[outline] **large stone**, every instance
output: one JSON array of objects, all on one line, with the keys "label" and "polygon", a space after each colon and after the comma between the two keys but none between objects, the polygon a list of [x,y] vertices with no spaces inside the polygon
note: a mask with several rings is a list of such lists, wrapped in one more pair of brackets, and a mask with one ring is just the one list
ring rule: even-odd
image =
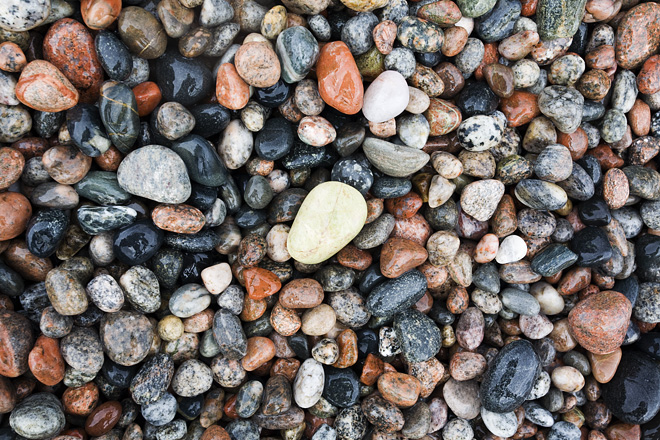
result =
[{"label": "large stone", "polygon": [[305,199],[294,221],[288,236],[287,245],[289,254],[297,261],[307,264],[316,264],[324,261],[335,254],[351,241],[360,231],[364,225],[367,215],[367,206],[363,196],[351,186],[338,182],[325,182],[312,190]]},{"label": "large stone", "polygon": [[430,161],[430,156],[426,153],[418,149],[394,144],[377,138],[366,138],[362,146],[363,150],[368,159],[377,169],[390,176],[395,177],[405,177],[419,170]]},{"label": "large stone", "polygon": [[656,3],[650,2],[638,5],[628,11],[620,22],[617,28],[616,38],[615,53],[619,67],[626,69],[634,69],[640,66],[648,57],[656,52],[660,46],[660,6]]}]

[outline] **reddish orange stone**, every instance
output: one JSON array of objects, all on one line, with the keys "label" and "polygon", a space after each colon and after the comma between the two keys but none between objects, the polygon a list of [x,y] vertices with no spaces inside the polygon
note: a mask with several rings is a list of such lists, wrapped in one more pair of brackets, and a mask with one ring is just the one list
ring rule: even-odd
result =
[{"label": "reddish orange stone", "polygon": [[107,433],[117,424],[122,413],[122,407],[120,402],[116,401],[109,401],[100,405],[93,410],[91,414],[87,417],[85,425],[85,430],[90,436],[97,437]]},{"label": "reddish orange stone", "polygon": [[434,291],[442,287],[449,277],[449,273],[445,266],[438,267],[431,264],[427,261],[416,269],[423,273],[427,280],[427,286],[429,290]]},{"label": "reddish orange stone", "polygon": [[263,299],[255,300],[247,296],[244,300],[244,304],[243,309],[240,315],[239,315],[242,321],[249,322],[254,321],[261,317],[265,312],[267,308],[267,302]]},{"label": "reddish orange stone", "polygon": [[571,156],[574,161],[583,157],[587,150],[588,146],[588,138],[586,132],[579,126],[573,133],[568,134],[557,131],[557,142],[565,146],[569,149]]},{"label": "reddish orange stone", "polygon": [[390,238],[383,244],[380,257],[380,269],[382,274],[389,278],[396,278],[409,270],[414,268],[425,262],[428,257],[428,253],[423,246],[410,240],[399,238]]},{"label": "reddish orange stone", "polygon": [[640,66],[648,57],[656,52],[660,46],[660,5],[653,3],[642,3],[630,9],[619,23],[617,28],[615,54],[619,67],[626,69],[634,69]]},{"label": "reddish orange stone", "polygon": [[632,307],[629,301],[623,294],[613,291],[607,291],[592,295],[581,301],[569,313],[569,324],[571,333],[580,345],[592,353],[601,355],[611,353],[621,346],[625,336],[632,311]]},{"label": "reddish orange stone", "polygon": [[293,308],[312,308],[321,304],[324,298],[324,293],[322,287],[318,281],[308,278],[302,278],[293,280],[286,284],[280,291],[279,300],[284,307]]},{"label": "reddish orange stone", "polygon": [[0,241],[8,240],[18,236],[25,230],[32,213],[32,208],[30,202],[23,194],[15,192],[0,193]]},{"label": "reddish orange stone", "polygon": [[280,375],[285,376],[292,384],[295,379],[296,375],[301,364],[300,361],[294,358],[280,358],[275,361],[272,366],[270,370],[270,376]]},{"label": "reddish orange stone", "polygon": [[450,291],[446,302],[447,310],[454,314],[462,314],[468,308],[470,299],[467,291],[464,287],[460,286],[454,286]]},{"label": "reddish orange stone", "polygon": [[248,103],[250,95],[248,84],[240,77],[233,64],[229,63],[223,63],[218,70],[216,84],[216,95],[218,103],[232,110],[238,110],[243,108]]},{"label": "reddish orange stone", "polygon": [[159,205],[154,208],[152,212],[152,219],[155,225],[159,228],[168,231],[183,234],[194,234],[200,231],[203,227],[205,223],[205,216],[200,210],[192,206],[184,204],[178,205]]},{"label": "reddish orange stone", "polygon": [[58,340],[41,335],[36,341],[34,346],[29,355],[28,361],[31,372],[40,382],[48,386],[53,386],[63,380],[65,371],[65,364],[60,352],[59,344]]},{"label": "reddish orange stone", "polygon": [[373,386],[384,371],[384,366],[383,361],[379,358],[370,353],[366,357],[360,378],[360,382],[368,386]]},{"label": "reddish orange stone", "polygon": [[69,414],[80,416],[89,416],[98,403],[99,399],[99,392],[98,388],[94,382],[87,382],[89,383],[76,388],[67,388],[62,395],[62,401],[65,411]]},{"label": "reddish orange stone", "polygon": [[24,53],[18,45],[10,41],[6,41],[0,44],[0,70],[14,73],[19,72],[28,64]]},{"label": "reddish orange stone", "polygon": [[160,89],[156,83],[150,81],[146,81],[134,87],[132,90],[136,99],[138,113],[140,117],[148,116],[156,107],[160,103],[162,96]]},{"label": "reddish orange stone", "polygon": [[11,377],[17,377],[25,373],[29,369],[28,361],[29,353],[34,340],[28,319],[22,315],[9,310],[2,310],[0,313],[0,346],[0,376]]},{"label": "reddish orange stone", "polygon": [[257,267],[251,267],[244,270],[243,274],[245,281],[245,286],[249,297],[255,300],[263,299],[274,294],[279,291],[281,287],[281,283],[278,277],[272,271]]},{"label": "reddish orange stone", "polygon": [[110,146],[108,150],[101,155],[93,158],[94,162],[104,171],[116,171],[124,157],[122,153],[114,146]]},{"label": "reddish orange stone", "polygon": [[645,61],[637,76],[637,83],[639,92],[645,94],[649,95],[660,91],[660,55],[653,55]]},{"label": "reddish orange stone", "polygon": [[427,290],[424,294],[412,307],[414,309],[426,315],[431,309],[433,305],[434,300],[429,291]]},{"label": "reddish orange stone", "polygon": [[588,68],[597,69],[607,69],[615,64],[615,53],[613,45],[602,45],[590,51],[590,52],[585,55],[585,63]]},{"label": "reddish orange stone", "polygon": [[615,154],[609,146],[605,144],[602,144],[591,150],[590,149],[589,154],[595,157],[603,168],[606,170],[612,168],[620,168],[624,165],[624,160]]},{"label": "reddish orange stone", "polygon": [[372,263],[372,255],[367,251],[359,249],[353,245],[346,245],[337,255],[337,260],[342,265],[357,270],[366,270]]},{"label": "reddish orange stone", "polygon": [[430,126],[430,136],[440,136],[451,132],[458,128],[458,127],[462,121],[462,114],[459,108],[450,102],[436,98],[431,98],[429,107],[424,113],[424,115],[428,121]]},{"label": "reddish orange stone", "polygon": [[81,9],[82,17],[86,25],[91,29],[98,30],[106,28],[116,20],[121,12],[122,4],[121,0],[81,0]]},{"label": "reddish orange stone", "polygon": [[636,136],[645,136],[650,132],[651,116],[650,106],[640,99],[636,99],[634,104],[630,111],[626,115],[632,131]]},{"label": "reddish orange stone", "polygon": [[200,440],[231,440],[230,436],[225,429],[217,425],[212,425],[207,428],[201,436]]},{"label": "reddish orange stone", "polygon": [[358,361],[358,341],[356,333],[350,329],[345,329],[335,338],[339,348],[339,355],[337,361],[332,365],[337,368],[347,368],[353,366]]},{"label": "reddish orange stone", "polygon": [[247,342],[247,352],[245,356],[241,361],[243,368],[247,371],[253,371],[272,359],[275,355],[275,348],[274,344],[269,338],[256,336],[255,337],[249,338]]},{"label": "reddish orange stone", "polygon": [[400,407],[406,408],[412,406],[417,402],[421,389],[421,384],[418,379],[408,374],[392,372],[387,372],[380,376],[377,383],[378,389],[382,397]]},{"label": "reddish orange stone", "polygon": [[498,43],[494,42],[484,44],[484,56],[480,64],[477,68],[474,73],[476,80],[481,81],[483,80],[483,69],[486,65],[498,62],[499,57],[498,48]]},{"label": "reddish orange stone", "polygon": [[236,411],[236,395],[232,395],[227,399],[223,408],[223,411],[225,415],[231,419],[235,419],[239,418],[239,417]]},{"label": "reddish orange stone", "polygon": [[93,38],[85,26],[75,20],[68,18],[63,18],[52,25],[44,37],[43,50],[44,59],[57,67],[74,86],[82,91],[95,87],[99,87],[103,79],[103,69],[97,57]]},{"label": "reddish orange stone", "polygon": [[31,281],[45,281],[48,273],[53,267],[53,262],[48,258],[39,258],[28,250],[27,246],[23,240],[14,239],[10,243],[7,249],[4,253],[5,263],[17,272],[24,278]]},{"label": "reddish orange stone", "polygon": [[361,76],[354,59],[347,45],[339,40],[324,45],[320,52],[319,59],[316,66],[316,72],[319,84],[318,89],[322,98],[328,105],[345,114],[355,114],[361,110],[363,102],[364,88]]},{"label": "reddish orange stone", "polygon": [[415,215],[422,206],[423,204],[422,198],[416,192],[410,192],[403,196],[385,200],[385,206],[388,212],[398,218],[409,218]]},{"label": "reddish orange stone", "polygon": [[572,295],[585,288],[591,283],[591,269],[587,268],[577,267],[572,269],[564,275],[557,287],[557,291],[564,296]]},{"label": "reddish orange stone", "polygon": [[528,92],[516,90],[510,97],[501,99],[500,104],[500,110],[506,115],[509,126],[516,127],[529,123],[532,119],[541,114],[537,102],[537,95]]},{"label": "reddish orange stone", "polygon": [[17,98],[21,102],[28,107],[39,111],[56,112],[67,110],[78,103],[79,93],[64,75],[52,64],[43,60],[36,60],[29,63],[23,70],[15,89]]},{"label": "reddish orange stone", "polygon": [[13,143],[10,147],[18,150],[24,157],[26,161],[34,157],[41,157],[50,147],[50,145],[46,139],[34,137],[27,137]]},{"label": "reddish orange stone", "polygon": [[641,437],[641,432],[640,425],[635,425],[624,423],[619,423],[608,426],[605,431],[608,440],[639,440]]},{"label": "reddish orange stone", "polygon": [[375,45],[379,52],[385,55],[389,54],[392,51],[397,32],[397,25],[391,20],[384,20],[374,27],[372,34]]},{"label": "reddish orange stone", "polygon": [[270,322],[274,330],[279,334],[286,337],[294,335],[300,328],[302,323],[300,318],[294,309],[287,308],[283,306],[279,302],[271,309]]},{"label": "reddish orange stone", "polygon": [[538,0],[522,0],[521,3],[522,6],[521,11],[521,15],[527,17],[533,16],[536,12],[537,7],[538,3]]},{"label": "reddish orange stone", "polygon": [[392,238],[401,238],[413,241],[421,246],[425,245],[432,231],[430,226],[424,217],[419,213],[408,219],[403,219],[399,218],[395,219],[395,226],[390,236]]}]

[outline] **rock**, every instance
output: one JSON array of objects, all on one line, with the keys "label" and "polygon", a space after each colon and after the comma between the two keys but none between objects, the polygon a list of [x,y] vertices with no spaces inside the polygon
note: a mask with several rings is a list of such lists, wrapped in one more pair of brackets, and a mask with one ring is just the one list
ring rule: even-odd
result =
[{"label": "rock", "polygon": [[0,194],[0,240],[8,240],[16,237],[23,233],[27,227],[32,213],[32,207],[28,199],[20,193],[16,192],[5,192]]},{"label": "rock", "polygon": [[275,85],[280,78],[281,70],[279,59],[276,54],[267,44],[259,42],[249,42],[242,45],[236,54],[234,63],[238,73],[245,82],[254,87],[269,87]]},{"label": "rock", "polygon": [[607,354],[617,349],[623,341],[625,335],[632,310],[631,304],[624,295],[613,291],[606,291],[586,298],[578,303],[569,314],[569,324],[572,334],[581,346],[595,354]]},{"label": "rock", "polygon": [[460,200],[462,210],[467,214],[479,221],[488,221],[494,213],[504,193],[504,186],[499,180],[487,179],[474,182],[466,186],[462,191]]},{"label": "rock", "polygon": [[615,50],[617,63],[624,69],[634,69],[640,66],[651,55],[655,53],[660,45],[660,38],[658,35],[658,18],[660,18],[660,7],[655,4],[640,4],[627,11],[617,28]]},{"label": "rock", "polygon": [[393,71],[385,71],[378,76],[369,86],[364,95],[364,102],[362,110],[364,115],[370,122],[377,123],[384,122],[397,116],[405,110],[409,101],[409,95],[407,83],[400,73]]},{"label": "rock", "polygon": [[184,397],[193,397],[204,393],[210,389],[213,383],[213,378],[211,370],[207,365],[200,361],[195,359],[190,359],[181,364],[174,376],[172,382],[172,390],[178,395]]},{"label": "rock", "polygon": [[320,53],[318,43],[310,31],[301,26],[294,26],[282,31],[277,38],[276,51],[282,64],[282,79],[288,83],[294,83],[303,80],[317,61]]},{"label": "rock", "polygon": [[156,253],[164,243],[164,235],[162,231],[157,228],[148,220],[139,220],[139,221],[119,229],[114,236],[113,247],[113,252],[118,259],[126,264],[135,265],[144,263]]},{"label": "rock", "polygon": [[515,186],[515,195],[523,204],[533,209],[542,210],[555,210],[560,209],[566,204],[568,197],[565,190],[559,186],[552,183],[534,179],[523,179]]},{"label": "rock", "polygon": [[404,146],[400,146],[377,138],[366,138],[362,146],[364,153],[372,164],[381,171],[386,174],[393,177],[405,177],[419,170],[428,162],[430,158],[428,154],[420,150]]},{"label": "rock", "polygon": [[120,365],[129,366],[135,365],[142,361],[147,355],[153,343],[154,337],[154,333],[151,324],[145,316],[134,312],[127,312],[122,311],[115,313],[106,315],[102,320],[100,330],[100,337],[109,358]]},{"label": "rock", "polygon": [[[367,213],[366,204],[361,194],[350,186],[337,182],[326,182],[313,189],[306,197],[295,219],[288,236],[287,247],[289,254],[298,261],[308,264],[314,264],[324,261],[333,255],[346,245],[357,235],[364,224]],[[334,200],[342,201],[335,203],[329,204]]]},{"label": "rock", "polygon": [[29,368],[28,361],[29,354],[33,344],[34,339],[29,320],[23,316],[10,310],[4,310],[0,312],[0,335],[5,342],[0,350],[0,375],[7,377],[17,377],[26,372]]},{"label": "rock", "polygon": [[389,317],[406,309],[416,303],[423,296],[427,286],[426,279],[422,273],[415,269],[409,271],[397,278],[389,280],[376,286],[371,292],[367,298],[366,306],[368,311],[375,316]]},{"label": "rock", "polygon": [[68,365],[81,372],[87,374],[94,375],[100,371],[104,361],[103,346],[95,329],[82,327],[78,327],[73,329],[71,333],[61,339],[61,354]]},{"label": "rock", "polygon": [[586,1],[582,0],[578,0],[556,3],[552,0],[540,0],[537,9],[537,18],[538,32],[542,40],[552,40],[558,38],[571,38],[577,31],[583,15]]},{"label": "rock", "polygon": [[646,323],[653,323],[660,322],[660,308],[658,305],[658,299],[660,295],[660,283],[642,283],[639,288],[639,296],[638,296],[633,309],[634,316],[639,320]]},{"label": "rock", "polygon": [[172,359],[169,355],[162,353],[158,353],[145,362],[131,382],[129,390],[133,399],[137,404],[142,405],[155,402],[165,395],[174,374],[174,363]]},{"label": "rock", "polygon": [[202,100],[210,97],[213,93],[213,78],[210,70],[197,58],[187,58],[183,56],[177,51],[168,51],[156,61],[155,76],[155,80],[161,91],[164,100],[177,102],[184,106],[190,106],[197,103]]},{"label": "rock", "polygon": [[439,329],[431,319],[419,312],[414,310],[405,310],[395,316],[394,323],[394,327],[401,345],[402,353],[405,360],[409,363],[420,362],[424,362],[434,357],[440,349],[442,344],[442,340]]},{"label": "rock", "polygon": [[86,293],[81,283],[68,271],[61,268],[57,268],[49,272],[46,278],[46,285],[45,285],[49,300],[57,312],[65,316],[78,315],[86,311],[88,304]]},{"label": "rock", "polygon": [[507,344],[492,361],[481,385],[482,406],[487,410],[498,413],[505,413],[513,410],[522,404],[533,386],[540,369],[539,359],[530,342],[523,340],[519,340]]},{"label": "rock", "polygon": [[165,392],[156,400],[141,405],[141,414],[147,422],[156,427],[163,426],[167,424],[173,420],[176,414],[177,406],[176,398],[172,394]]},{"label": "rock", "polygon": [[323,366],[315,360],[310,358],[304,361],[298,370],[293,385],[293,397],[297,405],[302,408],[309,408],[315,405],[321,397],[324,389],[325,373]]},{"label": "rock", "polygon": [[133,54],[135,54],[142,58],[149,60],[158,58],[165,52],[167,43],[167,36],[160,22],[151,14],[145,9],[135,6],[129,6],[122,9],[118,19],[118,26],[119,36]]},{"label": "rock", "polygon": [[324,45],[320,52],[319,58],[316,67],[316,72],[319,83],[319,92],[325,103],[345,114],[356,114],[362,107],[363,103],[364,87],[357,67],[348,47],[345,43],[336,41]]},{"label": "rock", "polygon": [[9,423],[12,429],[19,435],[32,440],[39,440],[51,438],[59,433],[65,427],[65,418],[61,404],[53,394],[43,393],[36,393],[26,398],[17,405],[12,412],[9,419]]},{"label": "rock", "polygon": [[604,402],[612,412],[614,416],[624,422],[632,424],[640,424],[647,423],[657,414],[660,409],[660,369],[657,364],[647,356],[639,352],[629,351],[623,357],[612,380],[602,386]]},{"label": "rock", "polygon": [[604,231],[597,227],[590,226],[576,232],[571,242],[571,249],[578,257],[576,264],[583,267],[598,267],[612,257],[612,247],[608,240]]},{"label": "rock", "polygon": [[574,117],[575,114],[581,114],[584,103],[584,97],[575,89],[571,87],[561,86],[550,86],[543,89],[538,98],[538,105],[541,112],[546,116],[551,119],[556,126],[558,130],[564,133],[572,133],[578,128],[581,121]]},{"label": "rock", "polygon": [[132,194],[162,203],[176,204],[185,202],[191,194],[190,182],[184,161],[175,153],[169,149],[156,145],[149,145],[133,151],[122,160],[117,173],[118,183],[123,189]]},{"label": "rock", "polygon": [[215,313],[213,324],[213,335],[221,351],[225,357],[232,360],[244,357],[247,351],[247,339],[241,326],[239,318],[226,310],[220,310]]},{"label": "rock", "polygon": [[36,110],[51,112],[57,112],[66,110],[76,105],[78,101],[79,96],[78,92],[65,76],[54,66],[46,61],[40,60],[36,60],[29,63],[23,70],[16,86],[16,96],[21,103]]}]

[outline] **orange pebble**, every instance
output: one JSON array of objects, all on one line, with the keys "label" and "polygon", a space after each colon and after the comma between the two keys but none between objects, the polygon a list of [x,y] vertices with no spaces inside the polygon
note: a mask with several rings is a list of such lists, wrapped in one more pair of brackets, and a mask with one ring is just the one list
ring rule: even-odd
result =
[{"label": "orange pebble", "polygon": [[149,115],[156,107],[160,102],[162,98],[161,92],[157,84],[150,81],[146,81],[136,86],[132,89],[136,99],[138,112],[139,116],[142,117]]}]

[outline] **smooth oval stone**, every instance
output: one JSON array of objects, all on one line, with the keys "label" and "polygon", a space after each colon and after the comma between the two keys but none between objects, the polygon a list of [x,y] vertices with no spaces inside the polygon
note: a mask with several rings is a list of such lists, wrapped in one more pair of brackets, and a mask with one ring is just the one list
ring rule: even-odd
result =
[{"label": "smooth oval stone", "polygon": [[90,104],[79,104],[66,112],[67,128],[73,142],[85,155],[92,157],[97,157],[106,152],[110,147],[112,143],[102,126],[102,122],[97,107]]},{"label": "smooth oval stone", "polygon": [[158,58],[165,52],[167,44],[167,36],[160,22],[150,13],[146,10],[142,8],[134,6],[130,6],[122,9],[121,13],[118,20],[118,29],[120,37],[132,53],[142,58],[149,60]]},{"label": "smooth oval stone", "polygon": [[288,379],[282,375],[277,375],[275,376],[271,376],[266,383],[261,404],[262,406],[262,413],[265,415],[279,415],[289,410],[293,401],[292,388]]},{"label": "smooth oval stone", "polygon": [[6,0],[0,6],[0,28],[8,31],[21,32],[35,28],[45,22],[48,18],[51,12],[51,0],[39,0],[31,1],[26,3],[19,0]]},{"label": "smooth oval stone", "polygon": [[170,298],[169,303],[169,308],[172,314],[181,318],[187,318],[196,314],[206,309],[211,304],[211,297],[207,289],[200,285],[196,284],[186,284],[175,291]]},{"label": "smooth oval stone", "polygon": [[574,162],[570,177],[556,184],[563,189],[570,198],[582,201],[587,200],[594,196],[595,190],[594,182],[588,173],[578,164]]},{"label": "smooth oval stone", "polygon": [[228,110],[219,104],[197,104],[188,109],[195,119],[195,127],[192,132],[193,134],[197,134],[207,139],[223,131],[229,124],[231,118]]},{"label": "smooth oval stone", "polygon": [[294,132],[291,124],[285,118],[271,118],[266,121],[262,130],[258,132],[255,138],[254,147],[255,151],[259,157],[269,160],[277,160],[287,155],[293,146],[294,140]]},{"label": "smooth oval stone", "polygon": [[660,199],[660,173],[654,170],[644,167],[633,165],[622,168],[628,179],[630,195],[635,195],[650,200],[656,200]]},{"label": "smooth oval stone", "polygon": [[132,380],[129,389],[132,398],[137,404],[141,405],[156,402],[166,393],[174,374],[174,363],[172,359],[169,355],[162,353],[157,353],[146,361]]},{"label": "smooth oval stone", "polygon": [[147,145],[131,152],[122,161],[117,172],[117,178],[120,186],[126,191],[132,194],[162,203],[176,204],[185,202],[191,194],[191,188],[185,162],[173,151],[160,145]]},{"label": "smooth oval stone", "polygon": [[98,59],[109,78],[116,81],[124,81],[129,77],[133,69],[133,59],[126,45],[112,32],[103,31],[96,35],[94,42]]},{"label": "smooth oval stone", "polygon": [[61,403],[54,395],[47,393],[36,393],[26,398],[17,405],[13,410],[9,418],[9,424],[14,431],[21,436],[33,440],[39,440],[51,438],[59,433],[64,427],[66,422]]},{"label": "smooth oval stone", "polygon": [[567,268],[574,264],[577,260],[578,256],[565,246],[558,244],[551,244],[534,256],[531,263],[531,268],[537,273],[543,276],[551,276],[556,274],[562,270]]},{"label": "smooth oval stone", "polygon": [[221,309],[216,312],[213,321],[213,334],[222,354],[228,359],[234,359],[239,360],[244,357],[247,352],[247,339],[241,325],[239,318],[227,310]]},{"label": "smooth oval stone", "polygon": [[400,343],[403,356],[408,363],[420,362],[424,362],[434,357],[439,351],[442,346],[442,337],[439,329],[432,319],[418,311],[412,309],[408,309],[396,314],[394,320],[394,327],[398,339]]},{"label": "smooth oval stone", "polygon": [[223,185],[227,178],[227,171],[216,150],[210,142],[198,135],[189,135],[172,143],[171,149],[178,154],[186,165],[190,179],[199,184],[211,187],[217,187]]},{"label": "smooth oval stone", "polygon": [[615,374],[611,381],[602,385],[603,395],[603,400],[615,417],[627,423],[636,424],[643,424],[650,421],[660,410],[660,366],[645,354],[633,351],[627,351],[622,357]]},{"label": "smooth oval stone", "polygon": [[331,177],[332,181],[338,181],[349,185],[360,191],[361,194],[366,195],[373,183],[373,174],[370,169],[368,161],[361,155],[354,156],[343,158],[337,161],[332,168]]},{"label": "smooth oval stone", "polygon": [[159,250],[163,243],[164,237],[163,231],[159,229],[149,220],[141,220],[120,229],[116,232],[113,244],[113,250],[116,257],[124,263],[132,266],[141,264],[145,262],[154,255]]},{"label": "smooth oval stone", "polygon": [[536,9],[536,20],[538,28],[538,32],[542,40],[552,40],[558,38],[571,38],[576,33],[581,22],[586,0],[571,0],[567,1],[545,0],[540,0]]},{"label": "smooth oval stone", "polygon": [[238,415],[243,418],[249,418],[256,413],[259,408],[264,389],[263,385],[260,381],[253,380],[243,384],[236,395],[235,408]]},{"label": "smooth oval stone", "polygon": [[77,211],[77,216],[78,222],[85,233],[92,235],[96,235],[128,225],[134,222],[137,217],[137,213],[133,208],[118,206],[97,207],[89,206],[82,206]]},{"label": "smooth oval stone", "polygon": [[426,153],[418,149],[394,144],[377,138],[366,138],[362,146],[364,153],[372,164],[379,170],[388,175],[394,177],[406,177],[418,171],[429,162],[430,156]]},{"label": "smooth oval stone", "polygon": [[533,179],[523,179],[515,186],[515,195],[523,204],[533,209],[542,210],[556,210],[562,208],[566,203],[568,199],[566,192],[559,186],[550,182]]},{"label": "smooth oval stone", "polygon": [[371,292],[368,297],[366,303],[367,310],[373,315],[379,317],[386,317],[391,316],[402,311],[416,303],[425,293],[427,286],[426,278],[422,273],[417,270],[413,269],[394,279],[389,280],[376,286]]},{"label": "smooth oval stone", "polygon": [[470,82],[461,90],[455,100],[456,104],[463,112],[464,118],[468,118],[477,115],[482,115],[489,114],[496,110],[499,103],[499,100],[497,96],[486,83],[480,82]]},{"label": "smooth oval stone", "polygon": [[321,397],[324,388],[325,372],[322,364],[311,358],[305,360],[300,367],[296,375],[293,385],[293,397],[297,405],[302,408],[309,408],[315,405]]},{"label": "smooth oval stone", "polygon": [[128,311],[120,311],[118,312],[104,315],[101,321],[100,328],[100,336],[105,352],[111,360],[120,365],[127,366],[132,366],[137,364],[143,360],[148,354],[154,339],[154,334],[152,326],[147,317],[138,312]]},{"label": "smooth oval stone", "polygon": [[501,291],[502,302],[505,307],[514,312],[522,315],[535,316],[540,312],[540,306],[537,300],[533,296],[526,292],[515,288],[506,288]]},{"label": "smooth oval stone", "polygon": [[635,261],[637,265],[637,274],[643,281],[660,282],[660,237],[648,234],[644,234],[639,238],[635,244]]},{"label": "smooth oval stone", "polygon": [[257,88],[253,88],[254,91],[252,97],[257,102],[268,108],[275,108],[285,103],[291,96],[293,88],[282,79],[281,79],[276,83],[269,87]]},{"label": "smooth oval stone", "polygon": [[644,3],[636,6],[627,11],[617,27],[615,51],[616,60],[622,69],[635,69],[643,64],[646,59],[652,54],[656,53],[660,43],[660,39],[658,36],[658,26],[660,22],[660,6],[654,3]]},{"label": "smooth oval stone", "polygon": [[571,249],[577,256],[576,265],[584,267],[597,267],[609,260],[612,256],[612,247],[605,233],[601,228],[589,226],[575,233],[571,243]]},{"label": "smooth oval stone", "polygon": [[54,253],[62,240],[65,236],[69,223],[69,217],[64,211],[52,209],[40,210],[37,215],[32,218],[28,224],[25,237],[28,250],[37,257],[44,258],[48,257]]},{"label": "smooth oval stone", "polygon": [[281,73],[282,79],[288,83],[294,83],[300,81],[305,78],[318,59],[320,51],[318,43],[310,31],[306,28],[302,26],[294,26],[288,28],[281,32],[277,38],[276,47],[276,52],[280,59],[282,69]]},{"label": "smooth oval stone", "polygon": [[135,96],[133,92],[126,84],[110,81],[103,84],[101,88],[101,96],[99,102],[99,110],[101,119],[110,138],[114,146],[124,153],[128,153],[130,151],[137,140],[140,128],[140,121],[137,109],[137,104]]},{"label": "smooth oval stone", "polygon": [[520,16],[522,7],[520,1],[516,0],[498,0],[493,8],[489,12],[475,20],[475,30],[484,43],[488,43],[504,39],[513,33],[513,29],[516,21]]},{"label": "smooth oval stone", "polygon": [[273,198],[273,191],[269,184],[267,179],[262,176],[252,176],[248,182],[245,189],[244,198],[247,204],[254,209],[263,209],[267,207]]},{"label": "smooth oval stone", "polygon": [[76,192],[81,196],[93,202],[103,205],[121,205],[129,202],[131,195],[119,186],[116,173],[108,171],[91,171],[81,180],[74,186]]},{"label": "smooth oval stone", "polygon": [[365,92],[362,112],[366,119],[374,123],[381,123],[389,120],[401,114],[407,106],[409,101],[409,92],[407,84],[404,77],[398,72],[390,70],[382,73],[371,83]]},{"label": "smooth oval stone", "polygon": [[437,52],[442,48],[444,35],[442,29],[434,23],[420,18],[408,16],[403,18],[398,24],[397,34],[397,38],[403,46],[420,53],[428,53]]},{"label": "smooth oval stone", "polygon": [[407,179],[384,176],[375,180],[370,190],[375,197],[387,199],[401,197],[409,193],[412,188],[412,182]]},{"label": "smooth oval stone", "polygon": [[287,248],[290,254],[295,260],[307,264],[316,264],[324,261],[336,253],[352,240],[360,231],[367,217],[367,207],[363,196],[356,190],[350,186],[339,182],[325,182],[313,189],[304,200],[290,230],[287,241]]},{"label": "smooth oval stone", "polygon": [[491,362],[482,382],[480,392],[483,406],[486,410],[498,413],[504,413],[512,411],[522,404],[533,386],[536,378],[540,371],[540,364],[539,359],[530,342],[525,340],[517,340],[506,345]]},{"label": "smooth oval stone", "polygon": [[155,72],[156,74],[156,82],[161,90],[162,96],[164,101],[175,101],[185,106],[189,106],[209,97],[215,90],[215,86],[211,72],[199,59],[186,58],[179,54],[178,51],[169,51],[157,60]]},{"label": "smooth oval stone", "polygon": [[351,368],[345,368],[341,369],[328,366],[324,366],[325,378],[323,393],[323,397],[332,404],[340,408],[346,408],[358,403],[360,392],[360,384],[356,374]]}]

